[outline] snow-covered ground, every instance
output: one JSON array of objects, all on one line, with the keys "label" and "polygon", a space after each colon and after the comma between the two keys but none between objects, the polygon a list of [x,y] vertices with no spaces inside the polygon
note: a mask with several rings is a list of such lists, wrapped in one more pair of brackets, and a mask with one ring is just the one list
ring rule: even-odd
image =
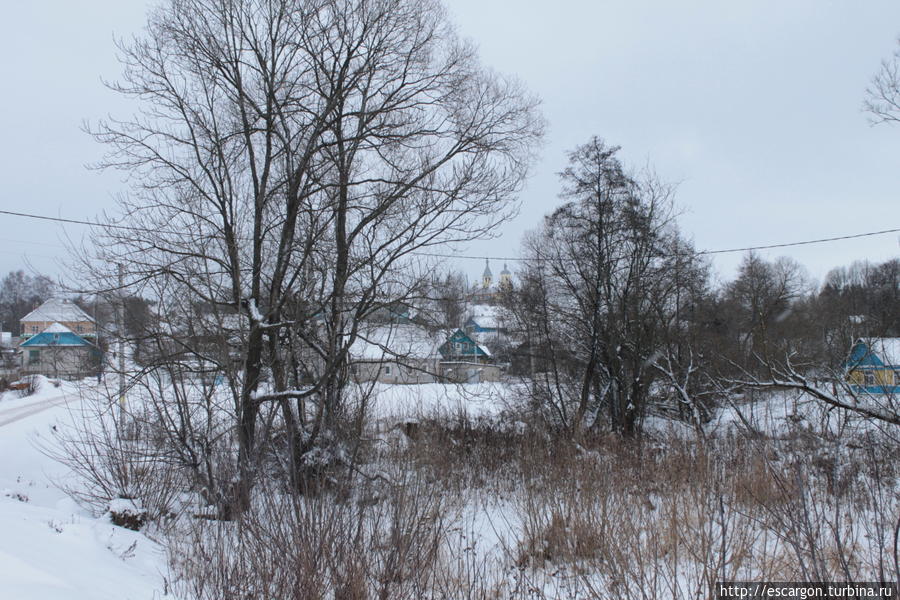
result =
[{"label": "snow-covered ground", "polygon": [[[64,429],[91,395],[93,382],[55,386],[44,379],[37,394],[22,399],[13,391],[0,397],[0,600],[91,599],[161,599],[168,593],[166,550],[143,534],[114,526],[106,515],[94,515],[76,504],[53,484],[72,480],[72,471],[45,453],[55,444],[54,428]],[[480,483],[446,491],[448,560],[471,577],[487,578],[496,590],[531,588],[542,590],[544,597],[585,597],[585,592],[566,588],[586,579],[563,563],[523,568],[521,545],[528,541],[525,504],[539,501],[536,515],[559,507],[555,498],[535,496],[512,480]],[[456,385],[435,383],[418,385],[373,385],[366,410],[382,429],[391,429],[398,423],[421,419],[486,421],[515,427],[522,395],[515,385],[494,383]],[[804,430],[845,434],[873,427],[871,423],[828,409],[819,402],[793,394],[768,394],[764,399],[736,398],[733,404],[720,408],[705,428],[707,436],[725,435],[748,426],[777,438],[789,438]],[[697,435],[688,424],[652,415],[644,425],[655,434],[673,434],[684,441]],[[646,519],[660,518],[653,506],[641,508]],[[665,499],[655,498],[657,506]]]},{"label": "snow-covered ground", "polygon": [[142,534],[112,525],[106,516],[95,517],[72,501],[54,483],[71,477],[68,468],[45,454],[42,449],[54,445],[53,428],[63,426],[80,407],[82,397],[78,386],[68,383],[55,387],[44,379],[35,395],[21,399],[15,391],[0,395],[0,597],[4,600],[129,600],[161,598],[164,590],[165,557],[162,548]]},{"label": "snow-covered ground", "polygon": [[[514,408],[518,397],[514,386],[503,383],[452,384],[435,383],[411,385],[395,385],[378,383],[372,388],[368,403],[368,414],[374,419],[384,422],[414,419],[454,419],[462,417],[471,420],[489,419],[496,420]],[[363,391],[369,391],[367,385]]]}]

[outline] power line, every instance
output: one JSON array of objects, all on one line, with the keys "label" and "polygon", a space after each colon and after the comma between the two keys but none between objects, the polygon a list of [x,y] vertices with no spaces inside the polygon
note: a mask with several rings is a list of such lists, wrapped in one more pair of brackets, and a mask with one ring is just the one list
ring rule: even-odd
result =
[{"label": "power line", "polygon": [[[715,250],[701,250],[692,254],[706,255],[732,253],[816,244],[842,240],[859,238],[900,232],[900,228],[856,234],[794,242]],[[528,259],[520,257],[478,256],[450,254],[416,252],[417,255],[434,257],[447,258],[507,261],[530,261],[536,259]]]},{"label": "power line", "polygon": [[110,228],[121,229],[135,231],[147,231],[147,229],[138,227],[109,224],[103,224],[85,220],[69,219],[57,217],[52,217],[34,214],[0,210],[0,214],[28,218],[73,224]]},{"label": "power line", "polygon": [[785,243],[766,245],[752,247],[717,250],[699,251],[698,254],[715,254],[741,252],[759,250],[806,245],[866,237],[886,234],[900,232],[900,228],[892,229],[848,235],[804,241]]},{"label": "power line", "polygon": [[[693,254],[706,255],[734,253],[817,244],[844,240],[861,238],[900,232],[900,228],[883,230],[825,238],[792,242],[715,250],[700,250]],[[0,214],[72,224],[136,231],[149,231],[145,228],[112,224],[103,224],[85,220],[71,219],[3,210],[0,210]],[[456,259],[485,260],[505,261],[509,262],[532,260],[520,257],[486,256],[479,256],[456,254],[420,252],[411,252],[411,254],[428,257]],[[167,232],[158,229],[159,234]],[[178,232],[171,231],[167,233],[177,234]]]}]

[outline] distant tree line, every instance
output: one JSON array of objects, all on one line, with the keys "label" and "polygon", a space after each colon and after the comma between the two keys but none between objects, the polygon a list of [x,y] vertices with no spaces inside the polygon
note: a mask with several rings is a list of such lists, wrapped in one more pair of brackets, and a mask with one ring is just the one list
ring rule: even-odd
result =
[{"label": "distant tree line", "polygon": [[38,274],[30,275],[23,270],[9,271],[0,284],[0,330],[16,335],[20,334],[20,319],[51,296],[55,288],[53,280],[43,275]]}]

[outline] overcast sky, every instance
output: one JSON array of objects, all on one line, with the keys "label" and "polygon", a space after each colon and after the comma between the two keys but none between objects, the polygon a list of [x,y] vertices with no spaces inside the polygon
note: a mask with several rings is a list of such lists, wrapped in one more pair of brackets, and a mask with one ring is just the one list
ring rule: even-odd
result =
[{"label": "overcast sky", "polygon": [[[623,148],[622,158],[635,167],[650,163],[665,180],[679,182],[678,201],[684,211],[680,226],[699,248],[710,250],[806,240],[900,227],[900,127],[870,126],[861,108],[865,89],[880,62],[895,50],[900,29],[900,1],[835,2],[820,0],[702,2],[565,0],[547,1],[449,0],[448,5],[461,34],[477,42],[485,66],[517,76],[542,98],[549,129],[542,158],[522,195],[521,216],[504,226],[501,239],[469,245],[468,254],[517,255],[521,236],[558,202],[557,172],[564,167],[566,152],[595,134]],[[112,38],[141,30],[146,3],[97,0],[81,3],[58,1],[5,3],[0,49],[0,117],[3,121],[0,163],[2,209],[81,219],[113,208],[113,195],[122,189],[118,174],[89,171],[84,165],[100,158],[102,149],[80,130],[82,120],[123,113],[124,104],[100,83],[119,74]],[[0,215],[0,274],[29,264],[38,271],[59,275],[64,232],[56,225]],[[900,237],[888,235],[775,251],[764,256],[791,255],[806,266],[819,279],[832,267],[865,258],[878,261],[900,255]],[[729,279],[742,255],[718,255],[713,262],[722,278]],[[483,262],[463,262],[471,278],[481,272]],[[77,238],[82,229],[71,225],[65,232]]]}]

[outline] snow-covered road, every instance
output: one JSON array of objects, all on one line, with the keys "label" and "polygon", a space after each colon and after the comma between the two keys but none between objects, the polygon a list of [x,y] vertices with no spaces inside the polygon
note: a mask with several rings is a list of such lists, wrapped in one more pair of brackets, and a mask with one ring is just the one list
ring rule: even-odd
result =
[{"label": "snow-covered road", "polygon": [[0,406],[0,427],[2,427],[57,406],[70,402],[72,397],[64,394],[60,397],[34,401],[20,405],[15,405],[5,409]]},{"label": "snow-covered road", "polygon": [[54,427],[63,429],[81,405],[82,397],[77,386],[65,383],[58,389],[46,383],[34,397],[18,398],[13,392],[0,396],[0,600],[149,600],[163,597],[165,560],[162,548],[141,534],[113,526],[106,517],[95,517],[75,503],[54,484],[64,480],[73,481],[69,468],[44,454],[55,442]]}]

